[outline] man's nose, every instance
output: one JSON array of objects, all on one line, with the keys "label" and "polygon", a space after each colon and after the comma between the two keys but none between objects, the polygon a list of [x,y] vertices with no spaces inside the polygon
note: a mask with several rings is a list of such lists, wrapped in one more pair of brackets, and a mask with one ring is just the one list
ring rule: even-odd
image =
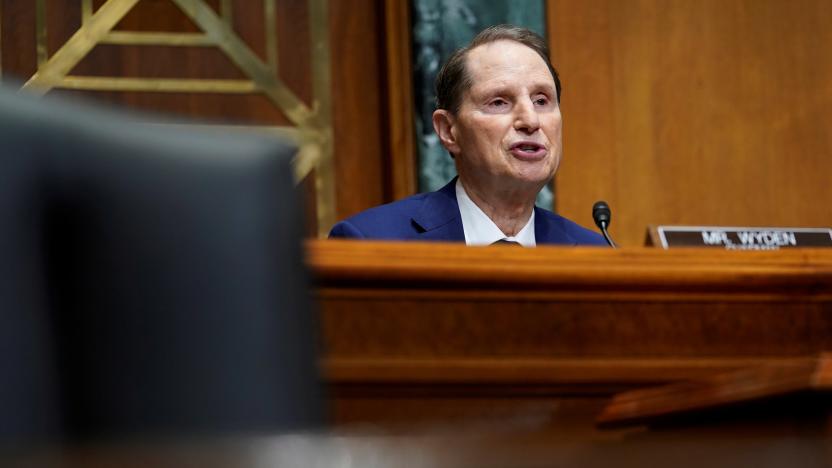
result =
[{"label": "man's nose", "polygon": [[538,129],[540,125],[538,113],[532,100],[528,99],[529,100],[523,100],[515,106],[515,122],[514,126],[516,130],[532,133]]}]

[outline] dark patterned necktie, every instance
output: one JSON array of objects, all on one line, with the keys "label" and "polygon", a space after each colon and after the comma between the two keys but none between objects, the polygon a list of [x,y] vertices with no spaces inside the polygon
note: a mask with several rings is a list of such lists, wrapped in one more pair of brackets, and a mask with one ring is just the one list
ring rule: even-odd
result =
[{"label": "dark patterned necktie", "polygon": [[490,245],[503,245],[522,246],[519,242],[507,240],[508,239],[501,239]]}]

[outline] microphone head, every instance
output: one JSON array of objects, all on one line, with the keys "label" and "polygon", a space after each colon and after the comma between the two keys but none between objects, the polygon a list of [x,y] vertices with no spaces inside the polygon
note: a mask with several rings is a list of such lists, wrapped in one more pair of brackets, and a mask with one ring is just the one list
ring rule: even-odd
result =
[{"label": "microphone head", "polygon": [[604,201],[597,201],[593,206],[592,211],[592,215],[595,223],[600,229],[604,229],[608,227],[611,223],[611,211],[609,205]]}]

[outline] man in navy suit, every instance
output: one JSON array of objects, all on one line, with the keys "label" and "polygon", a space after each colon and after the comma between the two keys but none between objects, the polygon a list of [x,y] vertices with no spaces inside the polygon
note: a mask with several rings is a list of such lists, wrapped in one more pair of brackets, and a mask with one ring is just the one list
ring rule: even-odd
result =
[{"label": "man in navy suit", "polygon": [[555,175],[562,153],[562,120],[559,105],[561,87],[558,75],[549,62],[545,41],[538,35],[526,29],[503,25],[489,28],[478,34],[469,45],[455,52],[442,67],[436,79],[437,109],[433,115],[433,126],[441,142],[454,159],[459,176],[438,191],[414,196],[389,204],[369,209],[335,225],[329,237],[405,240],[463,241],[470,245],[485,245],[508,242],[528,246],[540,244],[606,245],[601,236],[551,212],[533,206],[536,195]]}]

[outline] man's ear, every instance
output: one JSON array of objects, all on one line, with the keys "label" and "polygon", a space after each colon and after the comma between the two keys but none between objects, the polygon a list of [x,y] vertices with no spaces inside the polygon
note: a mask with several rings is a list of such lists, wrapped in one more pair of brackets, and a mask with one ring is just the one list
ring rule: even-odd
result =
[{"label": "man's ear", "polygon": [[448,111],[444,109],[436,109],[432,116],[432,121],[434,129],[444,147],[454,156],[459,153],[459,147],[454,129],[455,119],[453,115]]}]

